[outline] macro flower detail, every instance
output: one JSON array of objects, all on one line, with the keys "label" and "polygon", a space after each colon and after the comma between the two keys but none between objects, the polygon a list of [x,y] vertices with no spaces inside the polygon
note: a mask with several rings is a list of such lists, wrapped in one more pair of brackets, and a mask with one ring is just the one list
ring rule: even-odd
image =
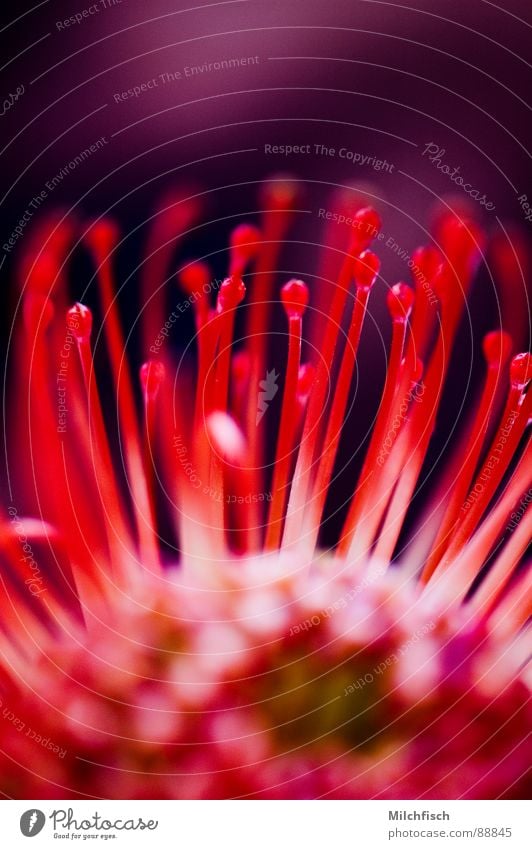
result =
[{"label": "macro flower detail", "polygon": [[[530,670],[530,562],[527,558],[532,513],[526,509],[531,483],[531,356],[516,349],[517,330],[495,328],[483,337],[483,374],[438,466],[438,481],[425,494],[418,489],[440,421],[459,327],[488,239],[478,224],[450,213],[438,217],[431,243],[412,255],[413,283],[396,282],[385,293],[390,345],[377,411],[370,415],[353,392],[374,291],[388,284],[380,277],[379,216],[373,208],[359,207],[330,288],[278,272],[298,199],[298,184],[281,177],[264,184],[259,225],[240,223],[230,234],[226,277],[217,284],[208,257],[183,261],[175,273],[175,248],[203,216],[200,196],[166,195],[151,220],[139,282],[140,313],[127,337],[117,265],[122,237],[116,223],[104,217],[85,227],[71,217],[43,217],[17,270],[22,306],[14,321],[7,430],[9,500],[2,523],[0,666],[0,790],[12,798],[524,798],[529,780]],[[361,460],[339,512],[341,526],[332,546],[323,543],[328,499],[337,486],[346,444]],[[78,253],[91,260],[98,297],[92,306],[71,300],[69,272]],[[349,414],[352,407],[369,425],[363,445],[352,445]],[[503,249],[496,246],[504,304],[511,292]],[[185,312],[194,323],[192,346],[179,323]],[[178,290],[181,304],[168,314],[165,301]]]}]

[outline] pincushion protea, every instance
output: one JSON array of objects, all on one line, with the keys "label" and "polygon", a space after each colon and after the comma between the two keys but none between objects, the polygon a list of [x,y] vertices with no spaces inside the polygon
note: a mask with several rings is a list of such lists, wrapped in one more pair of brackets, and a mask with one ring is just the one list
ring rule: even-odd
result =
[{"label": "pincushion protea", "polygon": [[[197,365],[173,365],[164,348],[176,315],[165,316],[162,286],[177,235],[194,225],[201,213],[199,197],[168,199],[154,219],[142,274],[144,347],[158,354],[140,367],[140,412],[117,307],[113,263],[120,236],[111,221],[99,220],[82,235],[96,263],[106,350],[115,403],[109,403],[109,380],[94,371],[91,311],[84,305],[68,306],[64,269],[75,226],[69,218],[44,225],[21,266],[23,318],[15,327],[11,403],[16,449],[10,440],[8,479],[11,502],[2,525],[0,668],[0,789],[9,798],[203,798],[447,798],[518,797],[527,793],[529,694],[526,677],[531,573],[525,560],[532,515],[526,511],[508,539],[503,532],[512,511],[530,485],[530,356],[512,353],[511,335],[496,330],[483,340],[486,365],[484,387],[445,466],[442,480],[420,520],[410,553],[391,563],[434,429],[457,328],[484,243],[480,228],[449,215],[440,221],[436,247],[420,248],[415,256],[417,291],[400,282],[387,295],[393,333],[381,403],[338,542],[332,551],[317,549],[326,496],[331,487],[365,313],[380,261],[368,248],[380,227],[378,215],[367,207],[357,212],[336,285],[317,335],[317,361],[301,363],[303,317],[310,297],[305,282],[290,279],[280,291],[288,323],[287,367],[281,381],[282,407],[271,475],[266,468],[265,416],[257,416],[260,385],[268,371],[268,339],[278,257],[295,201],[294,184],[273,180],[266,192],[262,226],[241,225],[232,233],[228,276],[218,288],[205,262],[187,263],[177,276],[196,321]],[[158,538],[163,513],[173,521],[180,554],[169,564]],[[247,334],[233,351],[235,316],[247,310]],[[348,331],[340,331],[345,310],[350,313]]]}]

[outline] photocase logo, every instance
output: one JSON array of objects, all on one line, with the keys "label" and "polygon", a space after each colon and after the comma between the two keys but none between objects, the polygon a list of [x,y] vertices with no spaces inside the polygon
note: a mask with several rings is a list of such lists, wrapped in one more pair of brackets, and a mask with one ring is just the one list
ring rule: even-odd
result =
[{"label": "photocase logo", "polygon": [[273,368],[271,371],[267,371],[265,379],[259,382],[259,386],[261,390],[259,393],[258,399],[256,419],[256,425],[259,424],[269,406],[269,402],[273,399],[278,390],[276,382],[279,376]]},{"label": "photocase logo", "polygon": [[29,837],[35,836],[41,832],[45,824],[46,818],[44,813],[37,809],[31,809],[22,814],[20,821],[20,828],[23,835]]}]

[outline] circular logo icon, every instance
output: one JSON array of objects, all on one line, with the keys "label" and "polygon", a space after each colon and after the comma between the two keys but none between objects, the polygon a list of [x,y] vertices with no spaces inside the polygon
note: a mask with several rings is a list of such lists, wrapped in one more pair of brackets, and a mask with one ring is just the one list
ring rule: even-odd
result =
[{"label": "circular logo icon", "polygon": [[23,835],[29,837],[35,836],[41,832],[45,824],[46,818],[44,813],[37,809],[31,809],[22,814],[20,821],[20,828]]}]

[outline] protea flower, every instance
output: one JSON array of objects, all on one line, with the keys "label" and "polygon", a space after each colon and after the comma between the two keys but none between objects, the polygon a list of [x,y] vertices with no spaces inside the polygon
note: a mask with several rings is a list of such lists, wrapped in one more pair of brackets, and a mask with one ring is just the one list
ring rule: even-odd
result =
[{"label": "protea flower", "polygon": [[[361,471],[348,493],[343,528],[332,548],[319,547],[326,500],[336,481],[340,439],[349,441],[347,410],[355,367],[361,335],[380,261],[370,247],[381,225],[374,209],[357,209],[329,303],[318,287],[277,274],[278,260],[296,198],[294,183],[272,180],[264,196],[261,229],[243,223],[232,232],[228,275],[219,285],[204,259],[182,263],[178,273],[180,306],[165,314],[165,279],[178,236],[194,226],[202,214],[198,196],[167,199],[153,220],[141,277],[143,365],[125,347],[113,262],[121,247],[118,227],[105,218],[78,232],[95,263],[102,319],[97,334],[87,305],[68,303],[66,268],[77,224],[69,219],[44,222],[21,267],[23,317],[15,321],[11,370],[8,484],[10,500],[2,526],[0,789],[7,797],[200,798],[441,798],[518,797],[527,793],[529,693],[526,677],[531,572],[525,560],[532,515],[525,510],[509,534],[504,529],[531,485],[529,355],[513,351],[512,334],[496,328],[484,338],[485,378],[479,397],[472,401],[442,465],[440,483],[417,509],[406,544],[398,544],[435,429],[455,336],[486,239],[478,225],[449,214],[440,219],[433,246],[419,248],[410,261],[414,286],[400,282],[390,288],[387,301],[392,330],[386,377],[377,414],[369,426]],[[185,309],[193,311],[196,326],[195,353],[172,359],[169,341]],[[309,305],[318,311],[311,357],[302,359],[303,326]],[[280,299],[286,316],[288,336],[271,335],[273,306]],[[286,368],[277,374],[269,357],[287,339]],[[273,453],[268,431],[274,399],[281,406]]]}]

